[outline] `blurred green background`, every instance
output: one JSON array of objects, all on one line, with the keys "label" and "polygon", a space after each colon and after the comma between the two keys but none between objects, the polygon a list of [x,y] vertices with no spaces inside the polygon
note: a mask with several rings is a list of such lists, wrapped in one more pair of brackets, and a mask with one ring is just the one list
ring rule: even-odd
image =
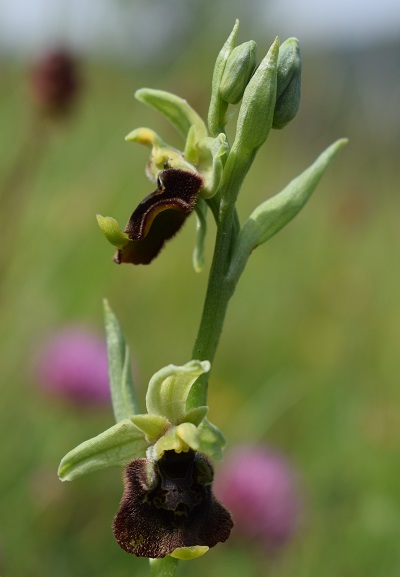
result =
[{"label": "blurred green background", "polygon": [[[242,221],[259,202],[276,192],[314,160],[319,152],[338,137],[347,136],[350,144],[333,163],[305,210],[281,233],[253,254],[232,301],[213,370],[210,394],[211,420],[221,427],[231,443],[263,441],[287,454],[299,472],[304,509],[300,532],[277,559],[235,542],[218,546],[203,558],[180,567],[180,575],[333,577],[342,576],[397,577],[400,573],[400,416],[399,357],[400,329],[399,124],[400,40],[394,35],[359,43],[325,42],[303,29],[303,97],[298,117],[282,132],[273,132],[259,154],[240,196],[239,210]],[[141,400],[150,376],[165,364],[188,362],[199,321],[215,231],[210,219],[206,270],[196,275],[191,264],[195,222],[192,218],[150,267],[117,266],[111,262],[113,251],[98,229],[94,214],[112,215],[123,224],[139,200],[152,189],[143,171],[149,151],[124,141],[124,135],[137,126],[150,126],[179,148],[180,140],[165,120],[133,99],[134,90],[145,85],[170,90],[187,99],[202,115],[206,115],[214,57],[231,29],[236,13],[241,19],[239,42],[254,38],[261,58],[279,30],[258,15],[265,3],[194,2],[190,10],[179,12],[179,1],[164,9],[132,1],[117,4],[119,15],[134,5],[131,24],[144,22],[147,37],[154,37],[155,49],[131,47],[126,17],[123,42],[116,25],[103,43],[76,43],[83,89],[73,116],[53,129],[41,160],[24,169],[12,211],[1,208],[1,229],[12,231],[0,248],[6,264],[0,280],[0,459],[0,575],[58,577],[148,575],[147,562],[121,552],[109,529],[121,495],[121,471],[112,469],[65,485],[55,475],[60,458],[75,445],[112,425],[112,409],[77,408],[47,397],[35,381],[31,365],[37,346],[49,333],[75,320],[102,329],[102,297],[107,297],[120,320],[134,355]],[[32,55],[3,45],[0,55],[0,182],[5,182],[30,132],[33,109],[28,88]],[[48,44],[63,41],[61,12],[58,29],[45,37]],[[86,22],[87,38],[96,37],[90,19]],[[294,24],[288,35],[300,35]],[[166,26],[171,32],[159,38]]]}]

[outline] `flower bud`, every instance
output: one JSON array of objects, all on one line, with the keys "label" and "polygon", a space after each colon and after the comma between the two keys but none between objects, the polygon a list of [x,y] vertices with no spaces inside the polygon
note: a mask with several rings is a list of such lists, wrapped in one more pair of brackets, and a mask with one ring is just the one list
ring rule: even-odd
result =
[{"label": "flower bud", "polygon": [[251,40],[240,45],[234,48],[230,54],[227,61],[222,78],[220,86],[220,95],[223,100],[230,104],[237,104],[241,99],[245,89],[256,67],[256,43]]},{"label": "flower bud", "polygon": [[289,38],[281,45],[279,53],[277,69],[277,94],[273,122],[273,128],[277,129],[281,129],[293,119],[297,113],[300,104],[301,88],[301,61],[299,43],[296,38]]},{"label": "flower bud", "polygon": [[244,92],[237,123],[237,127],[235,141],[232,147],[233,153],[246,156],[255,153],[267,138],[272,125],[274,109],[276,99],[277,79],[277,63],[279,51],[279,40],[277,37],[273,44],[248,83]]}]

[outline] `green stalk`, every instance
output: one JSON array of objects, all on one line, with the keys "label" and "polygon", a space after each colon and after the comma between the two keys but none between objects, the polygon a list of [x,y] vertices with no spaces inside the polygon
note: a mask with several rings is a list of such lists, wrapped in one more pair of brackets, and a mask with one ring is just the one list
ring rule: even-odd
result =
[{"label": "green stalk", "polygon": [[[224,169],[224,173],[219,195],[221,199],[217,220],[217,232],[214,252],[200,324],[192,355],[193,359],[213,361],[222,331],[228,304],[234,292],[238,279],[228,275],[232,247],[239,232],[238,219],[235,204],[243,181],[253,161],[255,154],[240,158],[233,149],[229,155]],[[204,374],[196,381],[191,390],[187,403],[188,409],[196,406],[207,405],[207,395],[208,375]]]},{"label": "green stalk", "polygon": [[178,560],[170,556],[166,556],[166,557],[158,559],[150,559],[150,573],[151,577],[173,577],[175,576],[178,563]]}]

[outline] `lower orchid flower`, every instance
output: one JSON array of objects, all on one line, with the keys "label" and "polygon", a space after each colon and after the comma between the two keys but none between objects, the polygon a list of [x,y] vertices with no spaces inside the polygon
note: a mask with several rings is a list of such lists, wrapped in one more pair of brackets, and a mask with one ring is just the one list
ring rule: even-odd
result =
[{"label": "lower orchid flower", "polygon": [[211,547],[227,539],[233,526],[230,514],[215,498],[212,491],[213,471],[210,459],[221,458],[225,441],[221,432],[206,419],[208,408],[204,406],[187,409],[186,404],[190,390],[199,376],[211,370],[209,361],[192,361],[182,366],[169,365],[156,373],[150,380],[146,397],[147,414],[136,414],[136,405],[127,375],[127,361],[129,354],[115,317],[106,304],[106,321],[112,398],[117,424],[97,436],[82,443],[63,458],[59,468],[60,480],[72,480],[84,474],[114,465],[124,465],[125,491],[113,527],[116,540],[125,551],[139,556],[158,558],[170,555],[182,558],[192,558],[203,554]]}]

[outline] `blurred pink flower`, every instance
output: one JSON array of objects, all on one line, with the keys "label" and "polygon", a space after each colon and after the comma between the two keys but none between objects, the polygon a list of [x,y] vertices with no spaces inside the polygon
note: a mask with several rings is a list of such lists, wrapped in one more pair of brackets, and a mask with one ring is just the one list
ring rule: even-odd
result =
[{"label": "blurred pink flower", "polygon": [[35,366],[36,378],[41,387],[46,391],[78,404],[108,404],[110,400],[106,341],[95,332],[78,326],[71,326],[61,330],[46,342],[38,352]]},{"label": "blurred pink flower", "polygon": [[254,542],[270,552],[276,552],[284,546],[292,537],[297,527],[299,519],[300,501],[297,491],[294,472],[285,457],[265,447],[249,446],[242,446],[231,451],[217,472],[215,479],[215,495],[222,500],[231,513],[235,523],[233,534]]}]

